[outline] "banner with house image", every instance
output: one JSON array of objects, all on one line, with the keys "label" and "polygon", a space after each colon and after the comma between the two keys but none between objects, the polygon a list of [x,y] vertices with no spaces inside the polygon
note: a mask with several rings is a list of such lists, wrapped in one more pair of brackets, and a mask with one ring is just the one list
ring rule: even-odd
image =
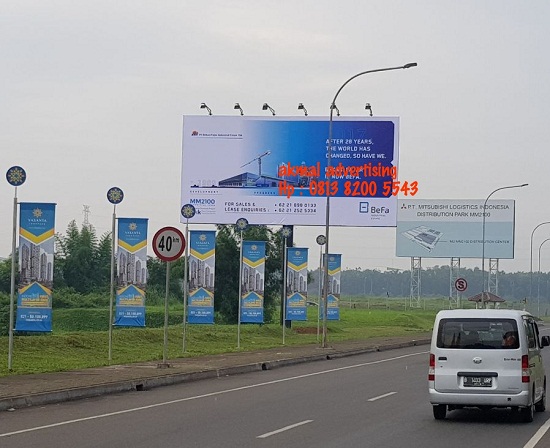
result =
[{"label": "banner with house image", "polygon": [[215,276],[215,255],[216,235],[215,231],[194,230],[190,232],[189,243],[190,252],[189,263],[189,291],[187,307],[187,322],[190,324],[214,324],[214,298]]},{"label": "banner with house image", "polygon": [[307,320],[307,312],[306,308],[307,302],[307,278],[308,256],[308,249],[292,247],[287,249],[287,263],[286,286],[286,320],[292,320],[303,321]]},{"label": "banner with house image", "polygon": [[50,203],[20,203],[19,251],[19,280],[15,331],[48,332],[52,330],[52,295],[54,262],[55,208],[56,204]]},{"label": "banner with house image", "polygon": [[117,282],[115,320],[114,324],[118,326],[135,327],[145,327],[145,292],[147,280],[147,236],[148,218],[118,218]]},{"label": "banner with house image", "polygon": [[[341,254],[328,254],[328,280],[327,303],[328,301],[327,310],[327,320],[340,320],[339,305],[341,295],[340,293],[341,289],[340,285],[341,279]],[[320,312],[320,316],[323,316],[324,310],[324,304],[322,300],[319,308]],[[325,254],[323,254],[323,267],[325,264]]]},{"label": "banner with house image", "polygon": [[243,241],[242,254],[241,302],[241,312],[240,321],[244,323],[263,323],[264,317],[264,296],[265,274],[265,241]]}]

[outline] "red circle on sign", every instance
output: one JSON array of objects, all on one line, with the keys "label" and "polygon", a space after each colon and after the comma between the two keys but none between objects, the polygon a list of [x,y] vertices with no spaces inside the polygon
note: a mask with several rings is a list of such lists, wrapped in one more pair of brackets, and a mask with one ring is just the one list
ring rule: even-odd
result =
[{"label": "red circle on sign", "polygon": [[458,278],[455,282],[455,289],[456,287],[457,291],[462,292],[466,290],[467,288],[467,283],[466,279],[462,278]]},{"label": "red circle on sign", "polygon": [[177,259],[182,255],[186,245],[185,237],[181,231],[174,227],[165,227],[156,232],[153,239],[153,249],[158,258],[164,261],[173,261]]}]

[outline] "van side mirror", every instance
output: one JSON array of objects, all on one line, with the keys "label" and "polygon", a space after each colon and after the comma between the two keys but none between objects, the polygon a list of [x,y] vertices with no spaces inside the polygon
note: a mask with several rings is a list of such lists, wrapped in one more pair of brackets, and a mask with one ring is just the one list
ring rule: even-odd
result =
[{"label": "van side mirror", "polygon": [[543,347],[550,346],[550,336],[542,336],[541,339],[541,346]]}]

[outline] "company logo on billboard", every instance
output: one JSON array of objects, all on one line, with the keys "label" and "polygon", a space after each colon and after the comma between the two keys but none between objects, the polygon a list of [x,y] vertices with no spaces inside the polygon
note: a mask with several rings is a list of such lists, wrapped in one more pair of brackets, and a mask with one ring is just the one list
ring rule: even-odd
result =
[{"label": "company logo on billboard", "polygon": [[359,212],[362,213],[368,213],[369,211],[369,202],[360,202],[359,205]]},{"label": "company logo on billboard", "polygon": [[191,134],[193,136],[198,136],[199,134],[199,132],[195,130],[193,130]]}]

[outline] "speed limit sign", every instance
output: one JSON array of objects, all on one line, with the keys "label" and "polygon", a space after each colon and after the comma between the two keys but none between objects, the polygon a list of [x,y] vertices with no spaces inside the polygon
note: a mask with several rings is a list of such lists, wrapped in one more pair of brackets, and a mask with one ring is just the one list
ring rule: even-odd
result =
[{"label": "speed limit sign", "polygon": [[153,239],[153,249],[158,258],[167,262],[176,260],[183,254],[186,244],[185,237],[179,229],[172,227],[165,227],[156,232]]},{"label": "speed limit sign", "polygon": [[466,290],[467,288],[467,283],[466,279],[462,278],[458,278],[455,282],[455,287],[457,291],[462,292]]}]

